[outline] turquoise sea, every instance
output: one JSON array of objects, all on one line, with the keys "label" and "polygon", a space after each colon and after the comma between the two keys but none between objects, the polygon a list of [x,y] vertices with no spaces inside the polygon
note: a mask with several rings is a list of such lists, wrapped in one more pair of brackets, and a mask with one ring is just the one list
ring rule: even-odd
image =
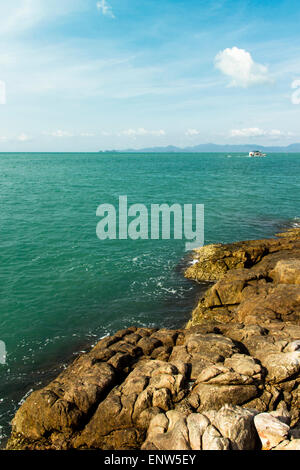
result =
[{"label": "turquoise sea", "polygon": [[96,208],[103,203],[118,204],[119,195],[127,195],[129,204],[142,203],[148,206],[155,203],[205,204],[205,243],[224,242],[272,236],[280,229],[300,225],[300,154],[274,154],[264,158],[252,159],[242,154],[110,154],[103,153],[43,154],[12,154],[0,154],[0,228],[1,232],[0,295],[0,340],[5,341],[7,352],[7,365],[0,365],[0,436],[3,441],[9,432],[9,422],[19,405],[33,389],[38,388],[57,374],[74,355],[95,343],[98,339],[123,327],[134,325],[178,327],[186,321],[201,291],[201,287],[182,278],[182,267],[187,260],[184,240],[116,240],[100,241],[96,235]]}]

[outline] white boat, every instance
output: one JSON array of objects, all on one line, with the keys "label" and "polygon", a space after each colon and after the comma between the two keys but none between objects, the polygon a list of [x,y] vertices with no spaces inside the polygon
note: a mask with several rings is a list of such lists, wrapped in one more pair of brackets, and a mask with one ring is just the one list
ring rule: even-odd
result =
[{"label": "white boat", "polygon": [[258,150],[254,150],[256,151],[250,151],[249,153],[249,157],[266,157],[266,154],[265,154]]}]

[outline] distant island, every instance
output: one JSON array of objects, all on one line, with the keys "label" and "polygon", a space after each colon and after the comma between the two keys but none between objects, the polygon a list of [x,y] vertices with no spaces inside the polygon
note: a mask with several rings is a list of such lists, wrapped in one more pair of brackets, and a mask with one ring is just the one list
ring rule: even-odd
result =
[{"label": "distant island", "polygon": [[226,152],[231,153],[240,152],[244,152],[248,153],[254,149],[259,149],[266,153],[300,153],[300,143],[291,144],[287,146],[264,146],[256,144],[225,145],[219,144],[208,143],[189,147],[185,147],[183,148],[170,145],[163,147],[155,147],[136,149],[112,150],[99,151],[102,153],[168,153],[222,153]]}]

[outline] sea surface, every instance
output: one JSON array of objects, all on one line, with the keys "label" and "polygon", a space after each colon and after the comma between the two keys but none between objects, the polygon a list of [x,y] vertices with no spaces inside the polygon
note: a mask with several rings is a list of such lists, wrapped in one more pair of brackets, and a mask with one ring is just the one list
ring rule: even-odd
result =
[{"label": "sea surface", "polygon": [[279,230],[300,225],[300,154],[275,154],[255,159],[243,154],[112,154],[105,153],[5,154],[0,156],[0,231],[1,235],[0,268],[0,340],[5,341],[7,352],[6,365],[0,365],[0,440],[4,441],[9,432],[9,423],[16,410],[32,390],[40,387],[56,375],[75,355],[96,343],[98,339],[130,325],[158,327],[180,327],[186,321],[201,292],[201,287],[183,278],[181,268],[190,260],[185,254],[185,240],[99,240],[96,235],[96,226],[100,219],[95,215],[99,204],[108,203],[118,206],[119,195],[127,195],[129,204],[142,203],[148,207],[152,204],[205,204],[205,243],[226,242],[272,236]]}]

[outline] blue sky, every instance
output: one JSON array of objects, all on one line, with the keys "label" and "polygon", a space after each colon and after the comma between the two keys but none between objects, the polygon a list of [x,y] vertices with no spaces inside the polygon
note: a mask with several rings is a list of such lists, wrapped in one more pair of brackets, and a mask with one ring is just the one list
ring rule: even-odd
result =
[{"label": "blue sky", "polygon": [[111,148],[119,149],[169,145],[187,146],[210,142],[223,143],[253,143],[281,145],[300,141],[300,3],[293,0],[184,0],[50,0],[16,0],[12,2],[0,0],[0,151],[94,151]]}]

